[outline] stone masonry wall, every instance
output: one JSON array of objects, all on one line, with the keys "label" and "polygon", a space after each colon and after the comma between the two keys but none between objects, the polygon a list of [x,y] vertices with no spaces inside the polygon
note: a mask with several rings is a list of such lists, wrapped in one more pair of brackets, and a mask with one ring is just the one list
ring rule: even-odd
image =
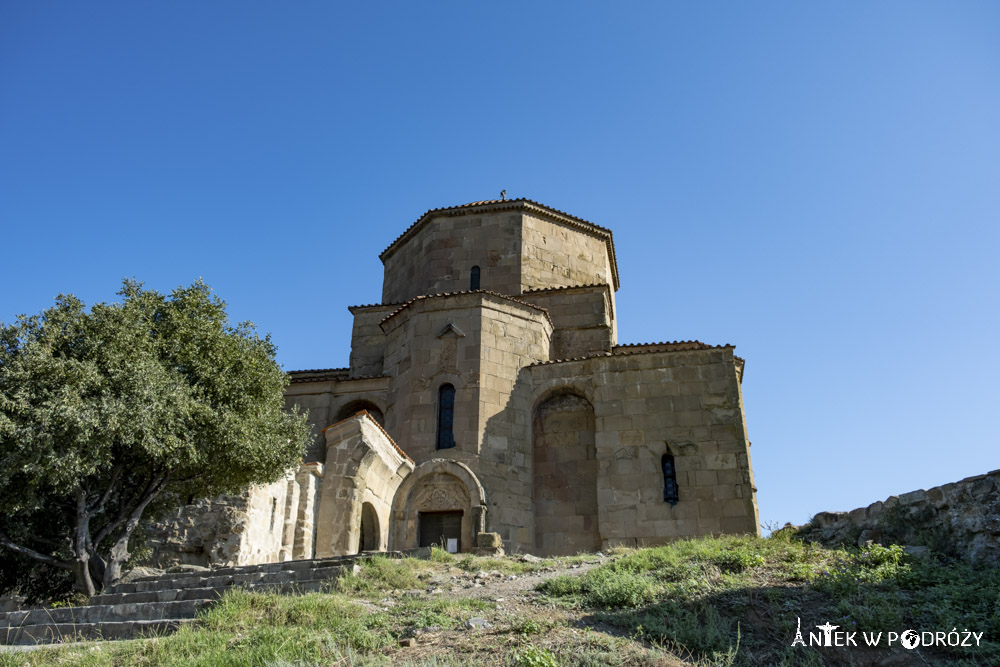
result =
[{"label": "stone masonry wall", "polygon": [[604,284],[614,284],[606,240],[559,223],[533,215],[525,215],[520,250],[522,254],[521,281],[521,290],[573,285]]},{"label": "stone masonry wall", "polygon": [[377,406],[384,414],[387,409],[387,395],[388,377],[348,379],[336,381],[292,383],[285,391],[286,406],[290,408],[296,404],[301,409],[308,410],[308,420],[312,428],[313,437],[304,457],[305,462],[324,462],[326,454],[326,442],[320,431],[338,421],[338,416],[345,407],[358,401],[365,401]]},{"label": "stone masonry wall", "polygon": [[567,359],[591,355],[595,352],[608,351],[616,344],[614,314],[614,293],[607,284],[532,292],[522,295],[520,299],[544,308],[549,312],[554,328],[551,341],[550,360]]},{"label": "stone masonry wall", "polygon": [[328,447],[328,451],[316,520],[316,557],[355,553],[361,549],[361,526],[364,505],[368,505],[374,521],[371,527],[377,532],[366,536],[376,549],[385,549],[388,542],[389,524],[395,492],[403,480],[414,468],[412,461],[405,457],[378,424],[367,413],[363,412],[327,428],[324,433]]},{"label": "stone masonry wall", "polygon": [[349,368],[350,376],[355,377],[379,375],[383,374],[386,338],[379,324],[384,318],[396,309],[398,305],[389,305],[357,306],[350,309],[354,318],[353,322]]},{"label": "stone masonry wall", "polygon": [[384,259],[383,304],[401,303],[420,295],[470,290],[471,267],[479,265],[481,273],[480,289],[517,296],[527,290],[573,285],[614,284],[607,242],[603,236],[542,215],[511,211],[434,216]]},{"label": "stone masonry wall", "polygon": [[598,524],[598,484],[599,464],[596,456],[593,408],[585,398],[571,394],[560,394],[551,397],[539,406],[533,421],[533,493],[535,520],[535,553],[542,556],[571,555],[584,551],[593,552],[601,548],[601,537]]},{"label": "stone masonry wall", "polygon": [[470,268],[479,265],[481,272],[481,289],[507,294],[520,293],[521,245],[521,213],[505,211],[475,215],[439,216],[432,219],[402,246],[384,260],[383,303],[400,303],[419,295],[470,290]]},{"label": "stone masonry wall", "polygon": [[863,544],[869,540],[884,544],[895,543],[930,547],[937,551],[1000,565],[1000,469],[926,490],[918,490],[889,498],[849,512],[821,512],[801,531],[805,537],[828,544]]},{"label": "stone masonry wall", "polygon": [[[663,543],[680,537],[726,533],[759,533],[759,521],[736,363],[731,347],[700,350],[618,354],[585,360],[541,365],[530,368],[534,396],[541,397],[565,387],[589,397],[594,407],[596,448],[599,465],[598,485],[599,523],[603,546]],[[669,447],[674,457],[681,500],[674,506],[663,501],[663,477],[659,460]]]}]

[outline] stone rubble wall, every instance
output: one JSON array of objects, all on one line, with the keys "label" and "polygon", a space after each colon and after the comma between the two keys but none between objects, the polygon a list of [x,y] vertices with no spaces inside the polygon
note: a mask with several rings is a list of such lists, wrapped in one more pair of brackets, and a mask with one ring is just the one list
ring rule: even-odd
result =
[{"label": "stone rubble wall", "polygon": [[975,561],[984,561],[1000,565],[1000,469],[926,490],[918,490],[889,498],[849,512],[821,512],[800,530],[805,537],[828,545],[845,544],[863,544],[869,540],[883,544],[896,543],[931,547],[937,551],[950,551]]},{"label": "stone rubble wall", "polygon": [[151,566],[162,568],[185,564],[213,567],[224,567],[286,561],[295,558],[310,558],[313,553],[312,539],[315,511],[317,463],[295,475],[291,472],[272,484],[253,485],[240,495],[201,499],[179,508],[161,520],[147,525],[148,544],[152,549]]}]

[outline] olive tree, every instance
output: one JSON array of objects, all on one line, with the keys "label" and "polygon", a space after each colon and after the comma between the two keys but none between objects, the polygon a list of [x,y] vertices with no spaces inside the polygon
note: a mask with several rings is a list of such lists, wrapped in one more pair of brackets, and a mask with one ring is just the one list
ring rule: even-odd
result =
[{"label": "olive tree", "polygon": [[288,379],[275,360],[275,347],[268,336],[260,337],[251,323],[230,324],[223,303],[202,281],[165,295],[125,280],[117,302],[96,304],[90,309],[73,296],[58,296],[54,306],[35,316],[20,316],[14,324],[0,324],[0,562],[7,567],[0,586],[9,588],[39,573],[22,571],[26,563],[71,572],[77,588],[89,595],[118,579],[129,554],[129,542],[141,520],[187,498],[237,492],[250,484],[275,481],[300,458],[310,435],[304,415],[284,410],[283,391]]}]

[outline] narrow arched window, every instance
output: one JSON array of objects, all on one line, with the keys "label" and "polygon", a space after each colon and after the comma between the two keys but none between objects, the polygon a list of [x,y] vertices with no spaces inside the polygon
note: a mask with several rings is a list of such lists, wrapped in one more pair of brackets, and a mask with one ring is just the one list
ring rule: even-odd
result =
[{"label": "narrow arched window", "polygon": [[455,388],[450,384],[444,384],[439,388],[438,419],[438,430],[437,449],[442,449],[453,448],[455,445],[453,430],[454,414]]},{"label": "narrow arched window", "polygon": [[661,456],[661,466],[664,482],[664,501],[673,506],[679,501],[679,493],[674,458],[668,447],[666,453]]},{"label": "narrow arched window", "polygon": [[474,291],[480,289],[480,266],[472,266],[471,272],[470,289]]}]

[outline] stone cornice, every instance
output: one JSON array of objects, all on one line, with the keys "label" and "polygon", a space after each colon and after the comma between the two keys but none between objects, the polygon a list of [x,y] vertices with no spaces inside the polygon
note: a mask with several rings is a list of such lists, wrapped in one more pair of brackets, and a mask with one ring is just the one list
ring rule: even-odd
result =
[{"label": "stone cornice", "polygon": [[380,327],[385,331],[385,324],[390,320],[404,311],[415,303],[422,301],[431,299],[455,297],[474,295],[481,295],[485,297],[490,297],[513,303],[538,311],[543,315],[550,326],[553,326],[552,321],[547,309],[537,305],[526,302],[510,296],[486,290],[477,290],[473,291],[465,291],[442,293],[417,296],[403,304],[398,308],[383,319],[380,323]]}]

